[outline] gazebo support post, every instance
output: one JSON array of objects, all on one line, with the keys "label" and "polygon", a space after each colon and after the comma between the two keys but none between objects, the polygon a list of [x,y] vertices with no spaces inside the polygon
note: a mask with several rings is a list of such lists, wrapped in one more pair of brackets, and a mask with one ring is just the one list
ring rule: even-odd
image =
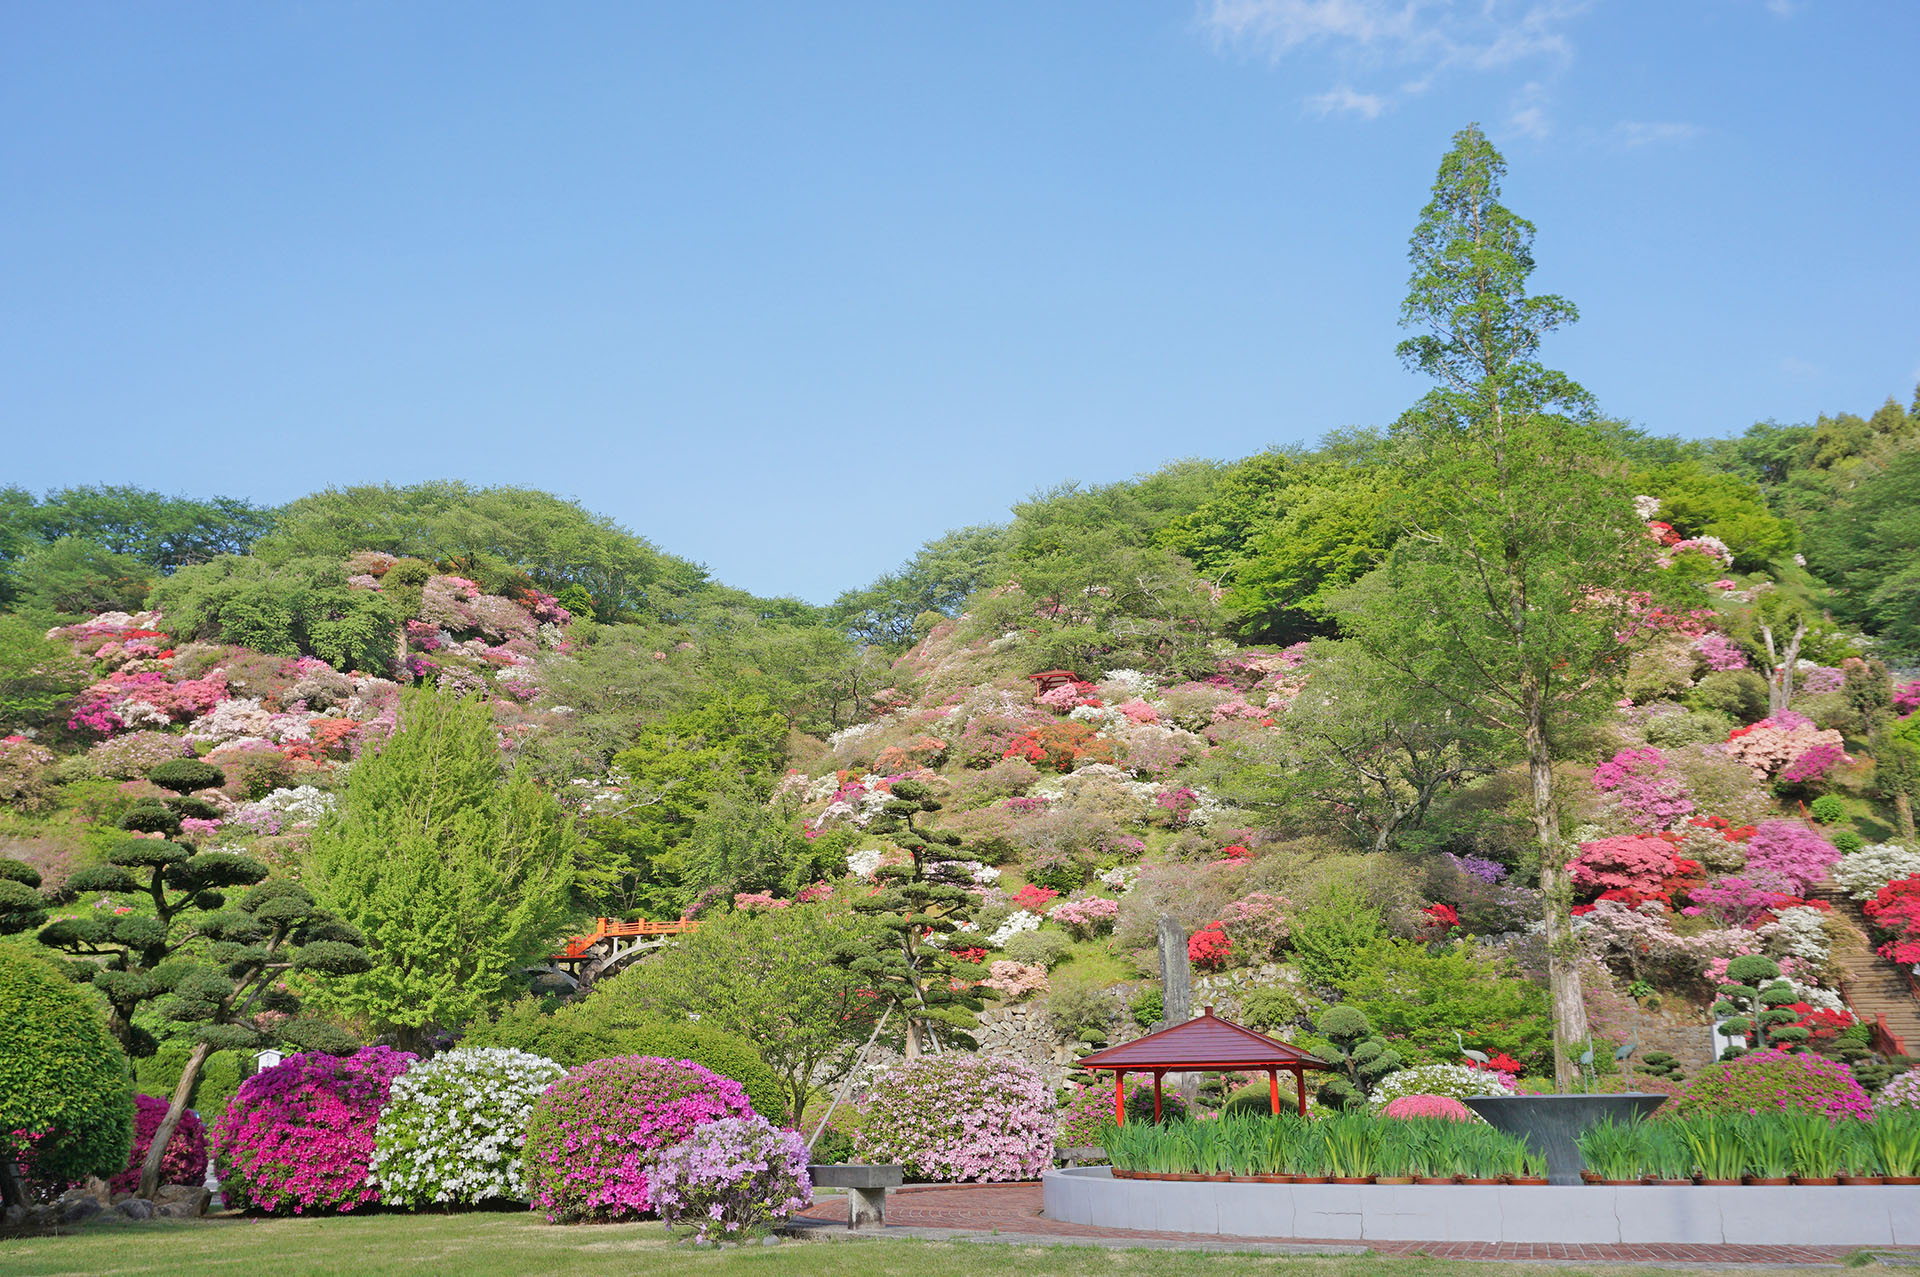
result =
[{"label": "gazebo support post", "polygon": [[1162,1088],[1164,1073],[1157,1071],[1153,1073],[1154,1096],[1154,1120],[1156,1125],[1161,1124],[1162,1120]]},{"label": "gazebo support post", "polygon": [[1115,1125],[1124,1125],[1125,1119],[1124,1070],[1116,1069],[1114,1073],[1115,1091],[1114,1104]]},{"label": "gazebo support post", "polygon": [[1277,1117],[1280,1111],[1278,1069],[1269,1069],[1270,1093],[1270,1110],[1272,1115]]},{"label": "gazebo support post", "polygon": [[1303,1068],[1294,1069],[1296,1077],[1298,1115],[1303,1118],[1306,1116],[1306,1108],[1307,1102]]}]

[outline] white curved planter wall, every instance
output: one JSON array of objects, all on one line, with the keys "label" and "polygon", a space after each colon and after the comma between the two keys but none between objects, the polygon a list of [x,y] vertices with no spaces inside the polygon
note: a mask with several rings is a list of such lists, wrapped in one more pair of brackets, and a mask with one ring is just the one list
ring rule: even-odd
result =
[{"label": "white curved planter wall", "polygon": [[1042,1178],[1047,1217],[1103,1227],[1225,1236],[1330,1240],[1453,1241],[1590,1244],[1671,1243],[1717,1245],[1920,1245],[1920,1186],[1776,1187],[1278,1185],[1113,1179],[1107,1166],[1047,1171]]}]

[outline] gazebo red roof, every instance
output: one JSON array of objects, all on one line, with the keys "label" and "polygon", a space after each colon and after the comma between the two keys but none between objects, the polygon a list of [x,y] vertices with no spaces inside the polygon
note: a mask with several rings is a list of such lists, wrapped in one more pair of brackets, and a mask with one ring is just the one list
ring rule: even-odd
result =
[{"label": "gazebo red roof", "polygon": [[1079,1068],[1134,1072],[1282,1069],[1299,1072],[1329,1069],[1331,1065],[1308,1052],[1215,1015],[1210,1005],[1203,1015],[1134,1040],[1089,1054],[1078,1061]]}]

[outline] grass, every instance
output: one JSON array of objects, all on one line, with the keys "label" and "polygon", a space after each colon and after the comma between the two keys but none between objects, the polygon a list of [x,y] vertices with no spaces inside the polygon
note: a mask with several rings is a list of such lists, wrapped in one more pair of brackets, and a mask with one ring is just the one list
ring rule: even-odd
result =
[{"label": "grass", "polygon": [[[837,1277],[993,1277],[997,1274],[1149,1277],[1270,1272],[1280,1267],[1291,1277],[1500,1277],[1564,1275],[1564,1267],[1508,1263],[1468,1263],[1421,1256],[1283,1257],[979,1242],[790,1240],[773,1247],[718,1252],[677,1248],[657,1223],[557,1228],[516,1212],[442,1216],[384,1215],[306,1219],[98,1222],[67,1236],[0,1239],[0,1277],[116,1277],[156,1274],[298,1277],[327,1274],[383,1275],[458,1273],[465,1277],[520,1277],[524,1274],[630,1274],[666,1269],[697,1275],[830,1273]],[[1594,1264],[1581,1269],[1589,1277],[1618,1273],[1652,1274],[1662,1269]]]}]

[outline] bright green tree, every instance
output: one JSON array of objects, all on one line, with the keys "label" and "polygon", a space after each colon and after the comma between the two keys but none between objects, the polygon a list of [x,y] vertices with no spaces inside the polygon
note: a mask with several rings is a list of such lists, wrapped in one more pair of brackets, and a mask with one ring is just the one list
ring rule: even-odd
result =
[{"label": "bright green tree", "polygon": [[490,708],[479,700],[418,688],[403,696],[398,729],[383,747],[357,761],[335,814],[314,833],[306,878],[317,896],[364,933],[373,969],[333,984],[321,993],[327,1004],[412,1044],[434,1027],[458,1027],[502,1002],[519,968],[541,957],[564,927],[577,840],[569,817],[523,771],[504,772]]},{"label": "bright green tree", "polygon": [[634,965],[589,997],[587,1008],[608,1022],[695,1019],[752,1041],[787,1086],[789,1120],[798,1121],[815,1081],[837,1076],[850,1061],[851,1052],[872,1027],[874,1001],[856,974],[833,961],[840,951],[861,941],[872,926],[822,904],[806,904],[756,913],[724,912],[703,922],[699,929],[662,953]]},{"label": "bright green tree", "polygon": [[1570,917],[1571,898],[1552,768],[1571,727],[1604,706],[1604,693],[1624,669],[1633,606],[1653,582],[1652,554],[1621,469],[1587,426],[1594,412],[1586,391],[1536,358],[1542,336],[1577,317],[1562,297],[1528,295],[1534,227],[1498,203],[1504,160],[1476,126],[1457,134],[1411,242],[1413,273],[1402,324],[1424,330],[1400,345],[1401,359],[1437,383],[1393,428],[1402,449],[1400,516],[1406,529],[1385,563],[1344,597],[1339,608],[1344,628],[1397,676],[1445,698],[1518,744],[1527,759],[1556,1023],[1556,1079],[1563,1088],[1574,1078],[1568,1046],[1588,1039]]},{"label": "bright green tree", "polygon": [[0,615],[0,733],[50,726],[64,720],[71,697],[92,680],[90,665],[84,658],[75,655],[68,645],[45,638],[46,626],[14,615]]}]

